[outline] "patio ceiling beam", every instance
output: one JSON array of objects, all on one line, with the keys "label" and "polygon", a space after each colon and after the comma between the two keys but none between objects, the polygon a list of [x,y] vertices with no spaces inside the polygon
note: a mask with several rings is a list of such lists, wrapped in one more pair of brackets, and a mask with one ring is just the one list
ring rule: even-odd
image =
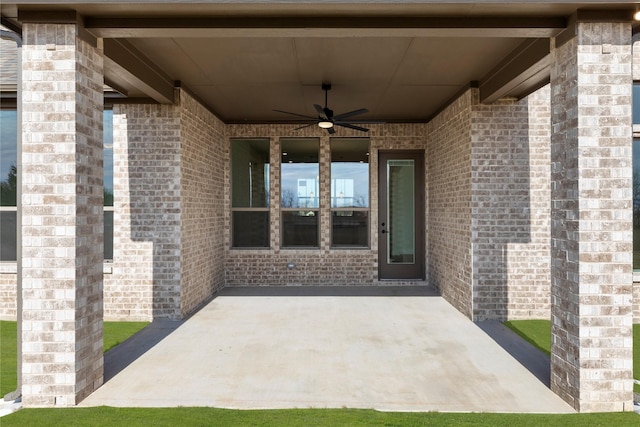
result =
[{"label": "patio ceiling beam", "polygon": [[104,39],[105,71],[105,83],[126,95],[120,88],[125,82],[128,86],[136,88],[159,103],[170,104],[174,103],[174,82],[126,40],[114,39]]},{"label": "patio ceiling beam", "polygon": [[104,38],[155,37],[173,38],[184,37],[500,37],[545,38],[556,36],[567,27],[567,19],[560,17],[408,17],[281,17],[257,18],[221,18],[213,17],[191,18],[133,18],[121,17],[113,18],[85,17],[85,26],[95,36]]},{"label": "patio ceiling beam", "polygon": [[540,39],[531,39],[524,42],[515,49],[489,73],[479,82],[480,102],[490,103],[506,96],[514,96],[520,98],[529,94],[548,82],[551,62],[550,39],[544,38]]}]

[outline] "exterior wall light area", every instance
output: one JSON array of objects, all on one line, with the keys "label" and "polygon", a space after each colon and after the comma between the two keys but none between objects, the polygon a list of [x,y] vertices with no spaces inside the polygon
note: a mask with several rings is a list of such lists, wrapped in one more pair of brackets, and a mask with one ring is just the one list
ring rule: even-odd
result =
[{"label": "exterior wall light area", "polygon": [[640,21],[640,9],[637,8],[633,16],[633,19],[636,21]]}]

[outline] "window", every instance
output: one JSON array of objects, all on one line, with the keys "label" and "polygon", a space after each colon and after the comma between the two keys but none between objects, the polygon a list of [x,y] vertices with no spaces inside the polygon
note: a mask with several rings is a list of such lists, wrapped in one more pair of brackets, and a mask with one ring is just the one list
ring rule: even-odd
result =
[{"label": "window", "polygon": [[0,261],[17,261],[17,209],[16,205],[17,197],[17,111],[14,109],[2,109],[0,112],[0,237]]},{"label": "window", "polygon": [[[17,124],[17,113],[15,109],[2,109],[0,113],[0,240],[0,261],[17,261]],[[104,149],[104,257],[107,261],[113,259],[113,120],[112,110],[104,110],[104,131],[103,135]]]},{"label": "window", "polygon": [[319,140],[315,138],[306,138],[302,139],[281,139],[281,206],[282,228],[282,247],[319,247],[319,157]]},{"label": "window", "polygon": [[[633,184],[633,269],[640,269],[640,139],[634,139],[632,148]],[[633,107],[633,123],[634,131],[640,131],[634,128],[640,125],[640,82],[634,82],[632,103]]]},{"label": "window", "polygon": [[269,185],[270,159],[269,139],[238,139],[231,141],[232,229],[232,246],[237,248],[246,247],[258,248],[270,246],[269,231]]},{"label": "window", "polygon": [[369,140],[364,138],[331,138],[331,243],[333,247],[369,247]]},{"label": "window", "polygon": [[104,109],[103,118],[103,134],[104,156],[103,162],[104,172],[104,207],[103,211],[104,215],[104,260],[113,260],[113,232],[114,210],[114,196],[113,163],[114,159],[113,152],[113,111]]},{"label": "window", "polygon": [[640,82],[634,82],[633,86],[632,105],[632,114],[633,119],[632,121],[634,125],[640,125]]},{"label": "window", "polygon": [[633,156],[633,269],[640,269],[640,139],[634,139],[632,148]]}]

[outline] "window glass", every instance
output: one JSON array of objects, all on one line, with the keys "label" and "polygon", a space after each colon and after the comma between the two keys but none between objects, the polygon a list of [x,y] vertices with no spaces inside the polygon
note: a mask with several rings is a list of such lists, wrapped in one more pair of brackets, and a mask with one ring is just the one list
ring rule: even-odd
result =
[{"label": "window glass", "polygon": [[232,206],[249,208],[269,206],[269,139],[257,139],[255,140],[234,140],[231,142],[232,172]]},{"label": "window glass", "polygon": [[113,135],[113,111],[109,109],[105,109],[103,113],[103,149],[104,197],[104,260],[113,260],[113,255],[114,199],[114,178],[113,180],[114,168]]},{"label": "window glass", "polygon": [[17,213],[14,209],[13,211],[0,211],[0,234],[1,238],[0,253],[0,261],[16,261],[17,259],[16,241],[17,225],[16,221]]},{"label": "window glass", "polygon": [[0,110],[0,206],[16,206],[17,184],[17,115],[16,110]]},{"label": "window glass", "polygon": [[632,109],[633,113],[633,124],[640,124],[640,83],[634,83],[633,86]]},{"label": "window glass", "polygon": [[339,247],[368,247],[369,211],[354,211],[340,210],[332,212],[332,246]]},{"label": "window glass", "polygon": [[633,140],[633,269],[640,269],[640,139]]},{"label": "window glass", "polygon": [[231,169],[232,203],[232,247],[270,247],[269,189],[270,157],[270,140],[264,139],[239,139],[231,141]]},{"label": "window glass", "polygon": [[368,247],[369,243],[368,231],[369,225],[369,138],[331,138],[331,207],[332,211],[331,220],[331,243],[333,247]]},{"label": "window glass", "polygon": [[17,196],[17,115],[16,110],[0,110],[0,261],[10,261],[15,262],[17,259],[17,252],[16,248],[17,238],[17,210],[16,206]]},{"label": "window glass", "polygon": [[282,208],[318,208],[319,204],[319,141],[316,139],[283,139],[281,143],[281,156],[282,160],[281,173],[281,204]]},{"label": "window glass", "polygon": [[282,247],[319,247],[319,195],[320,191],[319,176],[319,140],[315,138],[306,138],[302,139],[281,139],[281,189]]},{"label": "window glass", "polygon": [[105,210],[104,213],[104,260],[113,260],[113,237],[114,215],[114,210]]},{"label": "window glass", "polygon": [[282,216],[283,230],[282,234],[283,240],[282,247],[318,247],[318,212],[314,210],[297,210],[293,211],[282,211]]},{"label": "window glass", "polygon": [[113,190],[114,186],[113,173],[114,162],[113,149],[113,110],[105,110],[103,116],[103,134],[104,156],[104,206],[113,206],[113,199],[114,195]]},{"label": "window glass", "polygon": [[331,208],[338,208],[354,207],[369,208],[369,139],[341,139],[333,138],[331,142]]},{"label": "window glass", "polygon": [[233,237],[234,247],[269,247],[269,211],[235,211],[232,213],[233,233]]}]

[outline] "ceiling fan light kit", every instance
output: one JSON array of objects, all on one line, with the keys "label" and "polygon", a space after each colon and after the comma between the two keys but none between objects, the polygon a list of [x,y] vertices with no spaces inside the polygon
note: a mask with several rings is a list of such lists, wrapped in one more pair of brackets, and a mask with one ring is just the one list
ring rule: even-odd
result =
[{"label": "ceiling fan light kit", "polygon": [[[306,128],[315,124],[319,127],[326,130],[330,135],[335,133],[335,126],[343,127],[368,133],[369,129],[353,124],[359,122],[356,120],[347,120],[345,119],[369,112],[366,108],[362,108],[334,116],[334,111],[328,108],[328,91],[331,90],[331,84],[327,83],[323,83],[321,87],[325,94],[325,106],[323,107],[317,104],[312,104],[319,117],[314,117],[281,110],[273,110],[278,112],[306,118],[314,122],[297,128],[295,130]],[[360,123],[385,123],[381,121],[360,121]]]}]

